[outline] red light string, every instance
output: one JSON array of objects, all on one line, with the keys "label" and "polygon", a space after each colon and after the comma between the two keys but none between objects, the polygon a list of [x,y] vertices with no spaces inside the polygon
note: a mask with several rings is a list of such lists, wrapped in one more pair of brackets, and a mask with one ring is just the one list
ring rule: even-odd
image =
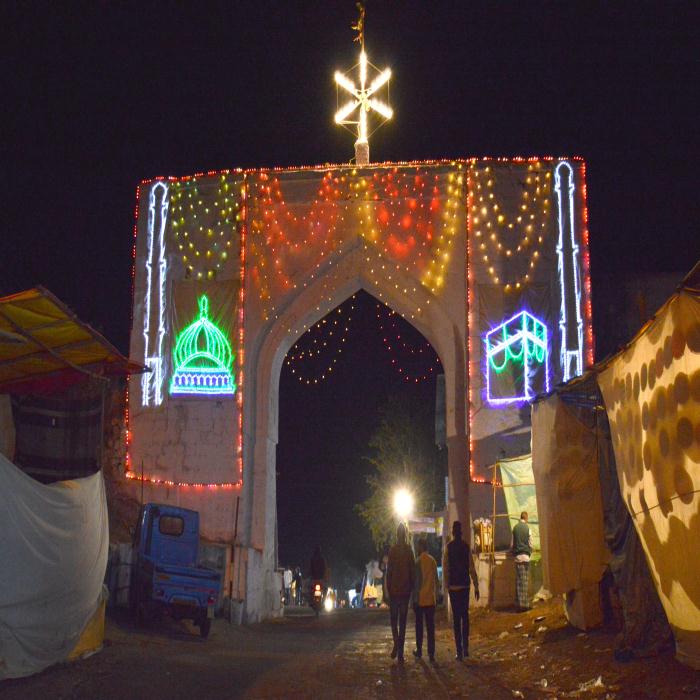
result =
[{"label": "red light string", "polygon": [[[402,317],[384,304],[376,304],[376,316],[384,347],[392,356],[391,364],[406,382],[417,383],[430,380],[440,373],[440,363],[430,343],[424,339],[417,346],[407,343],[397,326],[397,320]],[[425,360],[432,354],[433,356],[432,362],[425,369]],[[402,353],[405,358],[403,362],[398,358]],[[415,367],[421,367],[419,371],[415,371]]]}]

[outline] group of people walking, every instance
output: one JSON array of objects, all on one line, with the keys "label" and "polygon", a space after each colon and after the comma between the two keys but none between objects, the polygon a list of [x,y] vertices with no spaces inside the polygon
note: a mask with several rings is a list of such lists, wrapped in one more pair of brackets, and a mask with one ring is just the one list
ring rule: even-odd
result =
[{"label": "group of people walking", "polygon": [[[393,641],[391,658],[403,663],[406,627],[409,606],[412,600],[415,616],[416,647],[413,652],[414,657],[421,658],[423,653],[424,630],[427,637],[427,651],[430,662],[435,664],[435,614],[439,584],[436,560],[429,553],[426,538],[419,539],[417,544],[418,556],[414,557],[413,551],[407,541],[406,526],[402,522],[397,529],[397,542],[389,551],[386,575],[386,590],[389,598],[390,618]],[[469,656],[469,610],[470,584],[474,586],[474,594],[477,601],[480,597],[478,578],[472,554],[468,544],[464,541],[461,522],[455,521],[452,528],[452,537],[443,552],[443,577],[452,609],[456,661],[460,661]],[[528,608],[529,558],[531,551],[531,542],[526,513],[522,513],[520,522],[514,527],[512,548],[516,562],[516,597],[519,610]]]},{"label": "group of people walking", "polygon": [[[426,538],[418,540],[418,557],[414,558],[413,552],[407,541],[406,527],[402,522],[397,528],[397,543],[390,549],[387,567],[386,587],[389,598],[390,615],[393,643],[391,657],[403,663],[406,625],[409,603],[413,601],[416,631],[416,647],[412,654],[418,658],[422,658],[424,630],[427,634],[427,651],[430,662],[435,663],[435,612],[437,601],[438,582],[437,563],[429,553]],[[478,579],[469,546],[462,538],[462,527],[459,521],[453,523],[453,537],[445,549],[443,560],[443,573],[453,613],[456,658],[461,661],[468,653],[469,620],[468,611],[470,580],[473,584],[477,601],[479,597]]]},{"label": "group of people walking", "polygon": [[303,597],[302,575],[300,567],[296,566],[293,572],[289,567],[284,570],[283,575],[284,601],[286,605],[301,605]]}]

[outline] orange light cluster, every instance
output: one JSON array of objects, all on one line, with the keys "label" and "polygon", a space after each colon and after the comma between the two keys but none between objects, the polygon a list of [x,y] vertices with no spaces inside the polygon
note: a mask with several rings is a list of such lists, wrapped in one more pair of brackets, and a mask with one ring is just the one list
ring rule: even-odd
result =
[{"label": "orange light cluster", "polygon": [[[446,186],[441,181],[442,174],[431,173],[423,168],[374,168],[371,173],[355,168],[325,171],[311,204],[289,203],[279,177],[273,172],[253,173],[254,203],[251,207],[251,228],[252,280],[258,288],[266,319],[275,312],[276,301],[287,292],[312,281],[330,255],[347,240],[358,235],[368,243],[379,248],[388,259],[399,262],[402,269],[413,270],[415,276],[435,294],[442,287],[454,237],[463,185],[462,163],[454,165],[458,172],[446,174]],[[298,181],[290,181],[283,184],[289,192],[298,193]]]}]

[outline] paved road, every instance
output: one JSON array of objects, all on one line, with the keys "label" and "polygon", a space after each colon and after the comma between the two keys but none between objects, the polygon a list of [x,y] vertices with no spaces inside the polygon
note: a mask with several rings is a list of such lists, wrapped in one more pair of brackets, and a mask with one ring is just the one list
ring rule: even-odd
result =
[{"label": "paved road", "polygon": [[189,623],[163,622],[146,632],[134,628],[126,618],[109,618],[106,633],[107,647],[99,654],[80,662],[53,668],[31,678],[0,682],[0,698],[9,700],[35,698],[130,700],[137,697],[152,700],[223,698],[419,698],[460,697],[499,699],[513,697],[507,687],[499,683],[497,672],[483,659],[471,664],[456,664],[448,647],[449,631],[443,628],[438,636],[438,668],[414,660],[410,653],[415,641],[411,630],[407,642],[407,661],[402,668],[390,660],[391,637],[388,625],[388,612],[379,610],[339,611],[318,618],[301,608],[281,620],[240,628],[217,619],[208,640],[201,640]]}]

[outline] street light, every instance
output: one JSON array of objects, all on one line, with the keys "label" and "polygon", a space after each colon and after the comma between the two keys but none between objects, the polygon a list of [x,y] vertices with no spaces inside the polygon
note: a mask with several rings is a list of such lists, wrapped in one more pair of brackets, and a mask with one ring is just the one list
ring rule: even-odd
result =
[{"label": "street light", "polygon": [[414,508],[414,496],[405,488],[400,488],[395,491],[393,504],[395,513],[400,520],[405,521],[412,515]]}]

